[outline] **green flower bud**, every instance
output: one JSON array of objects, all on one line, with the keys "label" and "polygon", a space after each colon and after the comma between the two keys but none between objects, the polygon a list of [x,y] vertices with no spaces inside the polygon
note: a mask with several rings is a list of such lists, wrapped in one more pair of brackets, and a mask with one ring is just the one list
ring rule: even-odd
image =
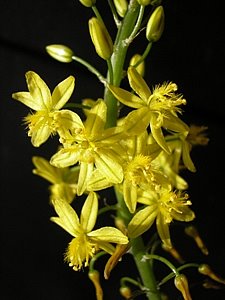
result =
[{"label": "green flower bud", "polygon": [[109,59],[113,52],[113,43],[111,38],[104,24],[95,17],[93,17],[88,21],[89,26],[89,30],[91,38],[92,41],[95,47],[95,49],[98,55],[102,58],[106,60]]},{"label": "green flower bud", "polygon": [[95,5],[96,1],[97,0],[79,0],[81,3],[82,4],[87,7],[91,7]]},{"label": "green flower bud", "polygon": [[162,6],[158,6],[151,15],[147,24],[146,33],[146,38],[151,42],[155,42],[159,40],[163,32],[164,28],[165,19],[164,10]]},{"label": "green flower bud", "polygon": [[139,65],[138,63],[137,67],[135,67],[136,63],[140,60],[142,56],[139,54],[135,54],[131,59],[129,64],[130,66],[134,66],[137,71],[142,77],[144,76],[145,68],[145,64],[144,59]]},{"label": "green flower bud", "polygon": [[152,1],[153,0],[137,0],[137,2],[141,5],[145,6],[149,5]]},{"label": "green flower bud", "polygon": [[118,13],[120,17],[124,17],[127,10],[128,6],[127,0],[114,0],[114,4],[116,8],[117,12]]},{"label": "green flower bud", "polygon": [[46,48],[47,53],[52,57],[58,61],[66,63],[70,63],[72,61],[73,51],[68,47],[64,45],[56,44],[52,44],[54,45],[48,45]]}]

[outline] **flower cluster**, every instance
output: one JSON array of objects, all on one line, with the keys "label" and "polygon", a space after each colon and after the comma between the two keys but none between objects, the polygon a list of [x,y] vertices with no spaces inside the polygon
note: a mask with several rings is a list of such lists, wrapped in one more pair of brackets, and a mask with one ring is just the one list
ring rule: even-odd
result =
[{"label": "flower cluster", "polygon": [[[191,171],[195,170],[194,165],[190,157],[190,150],[188,138],[190,129],[177,115],[182,110],[178,107],[186,102],[181,95],[176,93],[177,87],[174,83],[164,83],[155,87],[152,92],[142,77],[133,67],[129,67],[127,72],[131,88],[138,95],[110,84],[110,89],[120,102],[136,109],[119,119],[115,127],[105,128],[107,108],[102,98],[91,102],[92,106],[85,110],[86,117],[84,122],[76,112],[63,107],[69,99],[73,91],[75,79],[71,76],[59,84],[51,95],[47,86],[41,78],[34,72],[29,71],[26,75],[29,92],[19,92],[13,94],[13,98],[21,102],[36,111],[25,118],[32,144],[38,146],[45,142],[51,133],[59,136],[60,148],[51,158],[49,162],[45,159],[40,157],[34,157],[33,162],[35,166],[34,173],[46,179],[51,183],[51,202],[59,215],[59,219],[52,219],[76,238],[71,243],[68,251],[75,254],[69,256],[75,269],[80,269],[83,261],[87,266],[90,257],[105,246],[95,238],[95,243],[91,242],[89,230],[79,223],[75,212],[69,205],[76,195],[88,194],[87,203],[90,197],[94,197],[96,204],[98,200],[94,193],[100,190],[113,186],[122,194],[127,208],[133,216],[128,225],[128,237],[123,236],[123,242],[128,242],[128,238],[134,238],[142,234],[149,229],[155,220],[160,238],[167,246],[172,247],[169,231],[169,225],[173,219],[186,222],[194,219],[194,214],[189,207],[191,203],[187,194],[180,191],[187,188],[186,182],[179,174],[179,170],[182,164]],[[111,228],[113,238],[109,241],[119,243],[122,233],[115,229],[115,233]],[[167,130],[167,134],[163,134],[162,127]],[[94,213],[96,220],[97,212],[97,207]],[[83,248],[78,245],[88,244]],[[61,216],[67,216],[69,221]],[[76,226],[72,229],[68,226]]]},{"label": "flower cluster", "polygon": [[[136,243],[144,233],[150,237],[154,223],[160,241],[165,249],[175,252],[170,234],[170,224],[175,220],[179,222],[190,222],[196,217],[190,207],[191,201],[187,193],[188,184],[180,172],[185,169],[193,172],[197,171],[190,155],[193,146],[207,144],[208,140],[204,133],[206,127],[190,126],[180,118],[186,101],[174,82],[164,82],[151,88],[144,79],[145,61],[153,43],[160,39],[164,28],[164,11],[158,0],[109,1],[118,31],[117,37],[113,40],[93,0],[80,0],[81,5],[92,9],[95,14],[88,22],[90,37],[97,55],[107,63],[107,76],[103,76],[99,71],[88,62],[74,55],[74,51],[64,45],[54,44],[46,47],[48,54],[60,62],[66,63],[79,62],[95,75],[105,85],[104,97],[96,99],[85,99],[79,103],[68,103],[73,93],[75,85],[75,76],[70,76],[58,84],[52,93],[42,78],[32,70],[25,74],[29,92],[15,92],[12,97],[29,107],[31,111],[24,119],[33,146],[38,147],[47,141],[51,135],[57,136],[59,144],[57,151],[48,160],[38,156],[33,157],[34,173],[50,182],[50,202],[58,216],[50,218],[73,237],[65,253],[65,260],[76,271],[91,265],[91,261],[102,251],[111,255],[105,270],[105,278],[109,277],[111,270],[125,253],[131,248],[130,253],[135,253],[136,244],[139,252],[141,246]],[[116,212],[115,227],[107,225],[96,229],[99,207],[109,209],[98,194],[109,187],[115,192],[111,197],[115,197],[113,208]],[[149,7],[153,7],[146,28],[146,37],[148,44],[142,55],[137,53],[131,57],[129,65],[125,65],[128,46],[132,43],[136,36],[145,29],[142,24],[145,10]],[[186,299],[190,299],[185,276],[176,273],[175,284]],[[97,299],[102,299],[102,291],[99,282],[99,274],[92,270],[89,275],[96,288]],[[77,201],[83,201],[80,211],[76,208]],[[123,89],[124,78],[129,84],[129,88]],[[130,289],[120,289],[127,292],[130,296]],[[148,263],[147,270],[151,267]]]}]

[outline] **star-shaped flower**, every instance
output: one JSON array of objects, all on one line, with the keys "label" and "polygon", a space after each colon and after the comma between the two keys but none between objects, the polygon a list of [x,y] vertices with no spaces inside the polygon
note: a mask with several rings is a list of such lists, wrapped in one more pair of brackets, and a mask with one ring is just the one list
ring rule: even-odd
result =
[{"label": "star-shaped flower", "polygon": [[179,120],[177,113],[181,113],[181,110],[178,106],[186,104],[186,100],[181,95],[176,93],[177,89],[177,85],[171,82],[156,86],[152,92],[140,74],[136,70],[134,67],[129,67],[127,72],[130,85],[137,95],[115,86],[109,85],[109,89],[120,102],[130,107],[138,109],[133,113],[133,118],[135,118],[137,123],[142,120],[143,116],[147,116],[146,127],[150,125],[151,132],[156,142],[169,154],[170,150],[166,143],[163,133],[162,128],[174,132],[178,132],[184,134],[185,136],[188,134],[189,128],[180,118]]},{"label": "star-shaped flower", "polygon": [[70,76],[56,86],[51,96],[51,94],[49,89],[45,82],[41,79],[39,75],[32,71],[29,71],[25,74],[29,92],[21,92],[13,93],[12,97],[17,100],[21,102],[36,112],[33,112],[24,118],[25,122],[28,127],[28,136],[31,136],[31,141],[34,147],[38,147],[42,144],[48,139],[50,135],[56,133],[54,118],[55,112],[61,109],[66,103],[69,99],[74,89],[75,81],[74,77]]},{"label": "star-shaped flower", "polygon": [[133,217],[128,225],[128,237],[134,238],[142,234],[150,228],[156,219],[156,224],[158,233],[163,243],[168,247],[172,247],[171,241],[170,237],[169,226],[173,219],[180,221],[188,222],[193,220],[195,216],[194,212],[188,207],[192,203],[188,198],[188,194],[183,194],[179,191],[175,192],[171,190],[162,189],[158,192],[150,190],[142,191],[139,195],[138,201],[141,203],[146,205],[144,208],[139,210]]},{"label": "star-shaped flower", "polygon": [[106,120],[106,105],[103,100],[99,99],[93,107],[89,111],[87,118],[84,123],[77,114],[68,110],[62,110],[56,114],[55,120],[57,124],[57,130],[59,134],[61,142],[63,146],[51,159],[50,163],[57,167],[65,167],[74,165],[79,162],[80,168],[77,191],[78,195],[80,195],[86,190],[89,179],[92,177],[94,170],[96,170],[105,176],[107,180],[111,185],[121,182],[123,178],[122,158],[124,150],[120,143],[120,141],[124,135],[123,127],[116,127],[105,129],[104,128]]},{"label": "star-shaped flower", "polygon": [[59,199],[54,199],[53,204],[58,216],[59,217],[52,217],[51,220],[60,226],[74,237],[70,243],[65,254],[65,259],[74,270],[80,270],[84,266],[88,266],[90,259],[101,249],[111,254],[115,251],[114,246],[110,243],[121,244],[128,244],[128,238],[119,230],[113,227],[102,227],[93,231],[96,222],[98,210],[98,203],[97,194],[93,192],[90,192],[81,210],[80,219],[75,211],[66,201]]}]

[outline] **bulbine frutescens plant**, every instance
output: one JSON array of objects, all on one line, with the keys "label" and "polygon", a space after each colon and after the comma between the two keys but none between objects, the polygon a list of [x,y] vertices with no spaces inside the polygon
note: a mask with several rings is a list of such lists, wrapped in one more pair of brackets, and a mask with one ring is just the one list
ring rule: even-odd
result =
[{"label": "bulbine frutescens plant", "polygon": [[[99,1],[89,0],[80,0],[81,4],[94,11],[88,23],[90,36],[96,52],[106,63],[107,70],[104,75],[94,66],[87,61],[75,55],[71,49],[64,45],[50,45],[46,47],[48,54],[55,59],[64,63],[79,62],[96,76],[104,86],[104,94],[98,99],[83,99],[81,103],[68,103],[73,93],[75,85],[75,76],[70,76],[58,84],[52,93],[39,75],[32,71],[25,73],[29,92],[16,92],[12,97],[29,107],[32,111],[24,119],[33,146],[39,147],[53,135],[57,135],[59,139],[59,147],[49,160],[38,156],[33,157],[34,173],[50,181],[50,202],[53,206],[57,215],[50,218],[73,237],[65,253],[65,261],[76,271],[89,267],[88,274],[95,286],[97,300],[103,299],[103,291],[100,284],[100,274],[95,268],[94,262],[104,254],[108,254],[109,258],[104,270],[104,278],[109,279],[112,270],[125,254],[132,255],[139,272],[138,278],[121,277],[121,295],[126,299],[131,299],[138,295],[144,295],[147,299],[156,300],[162,299],[163,284],[172,279],[176,287],[182,294],[184,299],[191,299],[185,269],[192,267],[197,268],[200,273],[207,275],[213,280],[224,284],[224,280],[214,274],[208,265],[193,263],[184,264],[170,236],[170,225],[173,220],[180,222],[191,222],[195,217],[187,191],[189,185],[179,172],[184,169],[195,172],[195,166],[189,154],[195,145],[207,145],[208,139],[205,135],[205,127],[186,124],[180,117],[186,102],[175,83],[167,81],[150,88],[144,78],[145,61],[149,55],[152,45],[160,39],[164,28],[164,10],[160,0],[107,0],[118,32],[113,41],[106,21],[97,7]],[[202,252],[207,255],[208,251],[193,224],[185,227],[185,233],[194,238]],[[146,42],[145,50],[130,57],[129,49],[135,42],[135,37],[143,35]],[[115,225],[111,227],[105,218],[105,226],[96,228],[97,216],[111,209]],[[152,264],[153,259],[159,261],[167,266],[169,271],[167,276],[161,279],[155,278],[155,269],[158,265]],[[113,190],[114,204],[109,205],[100,198],[99,192],[108,188]],[[157,254],[159,244],[179,261],[178,267],[167,258]],[[81,211],[76,211],[72,205],[78,201],[83,201]]]}]

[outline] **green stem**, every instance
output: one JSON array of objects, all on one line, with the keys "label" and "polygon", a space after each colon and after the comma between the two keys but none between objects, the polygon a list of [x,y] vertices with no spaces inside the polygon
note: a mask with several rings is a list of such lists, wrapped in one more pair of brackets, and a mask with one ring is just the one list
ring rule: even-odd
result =
[{"label": "green stem", "polygon": [[133,67],[134,67],[136,68],[141,62],[145,60],[145,59],[148,55],[150,51],[152,46],[152,42],[149,42],[144,52],[141,57]]},{"label": "green stem", "polygon": [[[139,5],[136,0],[131,0],[126,14],[118,31],[116,39],[116,43],[113,48],[115,49],[111,58],[112,67],[113,71],[113,85],[119,86],[123,75],[123,69],[127,51],[129,45],[125,42],[130,36],[136,23],[137,18],[139,13]],[[106,127],[112,127],[116,125],[117,117],[117,109],[118,111],[117,101],[111,93],[107,87],[106,87],[104,96],[105,102],[107,106],[107,118]]]},{"label": "green stem", "polygon": [[[138,237],[136,238],[131,240],[131,254],[132,254],[144,286],[146,290],[146,294],[148,299],[151,300],[161,300],[160,293],[158,289],[157,288],[157,283],[154,274],[151,262],[151,260],[143,260],[143,258],[146,254],[146,248],[143,242],[143,241],[142,237]],[[117,191],[115,188],[115,192],[117,197],[119,208],[117,212],[119,217],[123,219],[126,225],[127,225],[132,217],[132,215],[128,210],[124,202],[122,194]]]},{"label": "green stem", "polygon": [[[112,70],[108,71],[113,73],[113,82],[111,83],[115,86],[120,86],[121,81],[123,76],[124,64],[129,44],[127,40],[135,34],[136,34],[143,16],[143,10],[140,14],[140,6],[136,0],[130,0],[127,12],[121,24],[118,29],[117,35],[115,41],[113,54],[111,58]],[[142,259],[146,252],[145,246],[142,237],[138,237],[131,240],[132,250],[132,254],[142,280],[144,286],[146,290],[146,295],[149,300],[159,300],[161,299],[150,261]],[[116,126],[118,110],[117,101],[109,90],[106,84],[104,98],[107,108],[107,115],[106,128]],[[119,208],[117,212],[119,217],[123,219],[126,225],[128,224],[132,217],[132,215],[128,210],[124,202],[122,195],[115,189]],[[112,78],[109,73],[107,78]]]},{"label": "green stem", "polygon": [[112,0],[108,0],[109,5],[114,19],[115,23],[118,29],[118,26],[119,28],[121,22],[119,18],[114,4]]},{"label": "green stem", "polygon": [[145,6],[141,5],[140,8],[138,18],[136,23],[133,29],[133,30],[130,35],[129,38],[126,39],[126,43],[129,45],[133,40],[136,36],[138,32],[138,31],[140,28],[141,24],[144,14]]},{"label": "green stem", "polygon": [[95,68],[89,63],[83,59],[77,56],[72,56],[72,59],[77,62],[81,64],[87,68],[90,72],[97,76],[97,77],[100,81],[101,82],[104,84],[106,84],[106,80],[107,81],[105,77]]},{"label": "green stem", "polygon": [[94,13],[98,20],[102,22],[104,25],[104,22],[101,16],[101,15],[98,10],[96,6],[94,6],[96,5],[92,6],[92,9]]},{"label": "green stem", "polygon": [[132,246],[131,250],[133,256],[144,286],[146,289],[146,294],[148,299],[151,300],[160,300],[161,298],[159,291],[157,287],[157,283],[155,278],[151,264],[147,260],[143,260],[144,255],[146,254],[145,250],[145,246],[141,237],[137,237],[137,238],[131,240],[131,244]]},{"label": "green stem", "polygon": [[[199,267],[199,264],[195,263],[188,263],[184,265],[177,268],[177,272],[178,270],[179,272],[183,270],[184,269],[192,267],[197,268]],[[169,280],[175,276],[177,275],[173,272],[172,272],[165,277],[159,282],[158,286],[160,286],[164,284]]]}]

